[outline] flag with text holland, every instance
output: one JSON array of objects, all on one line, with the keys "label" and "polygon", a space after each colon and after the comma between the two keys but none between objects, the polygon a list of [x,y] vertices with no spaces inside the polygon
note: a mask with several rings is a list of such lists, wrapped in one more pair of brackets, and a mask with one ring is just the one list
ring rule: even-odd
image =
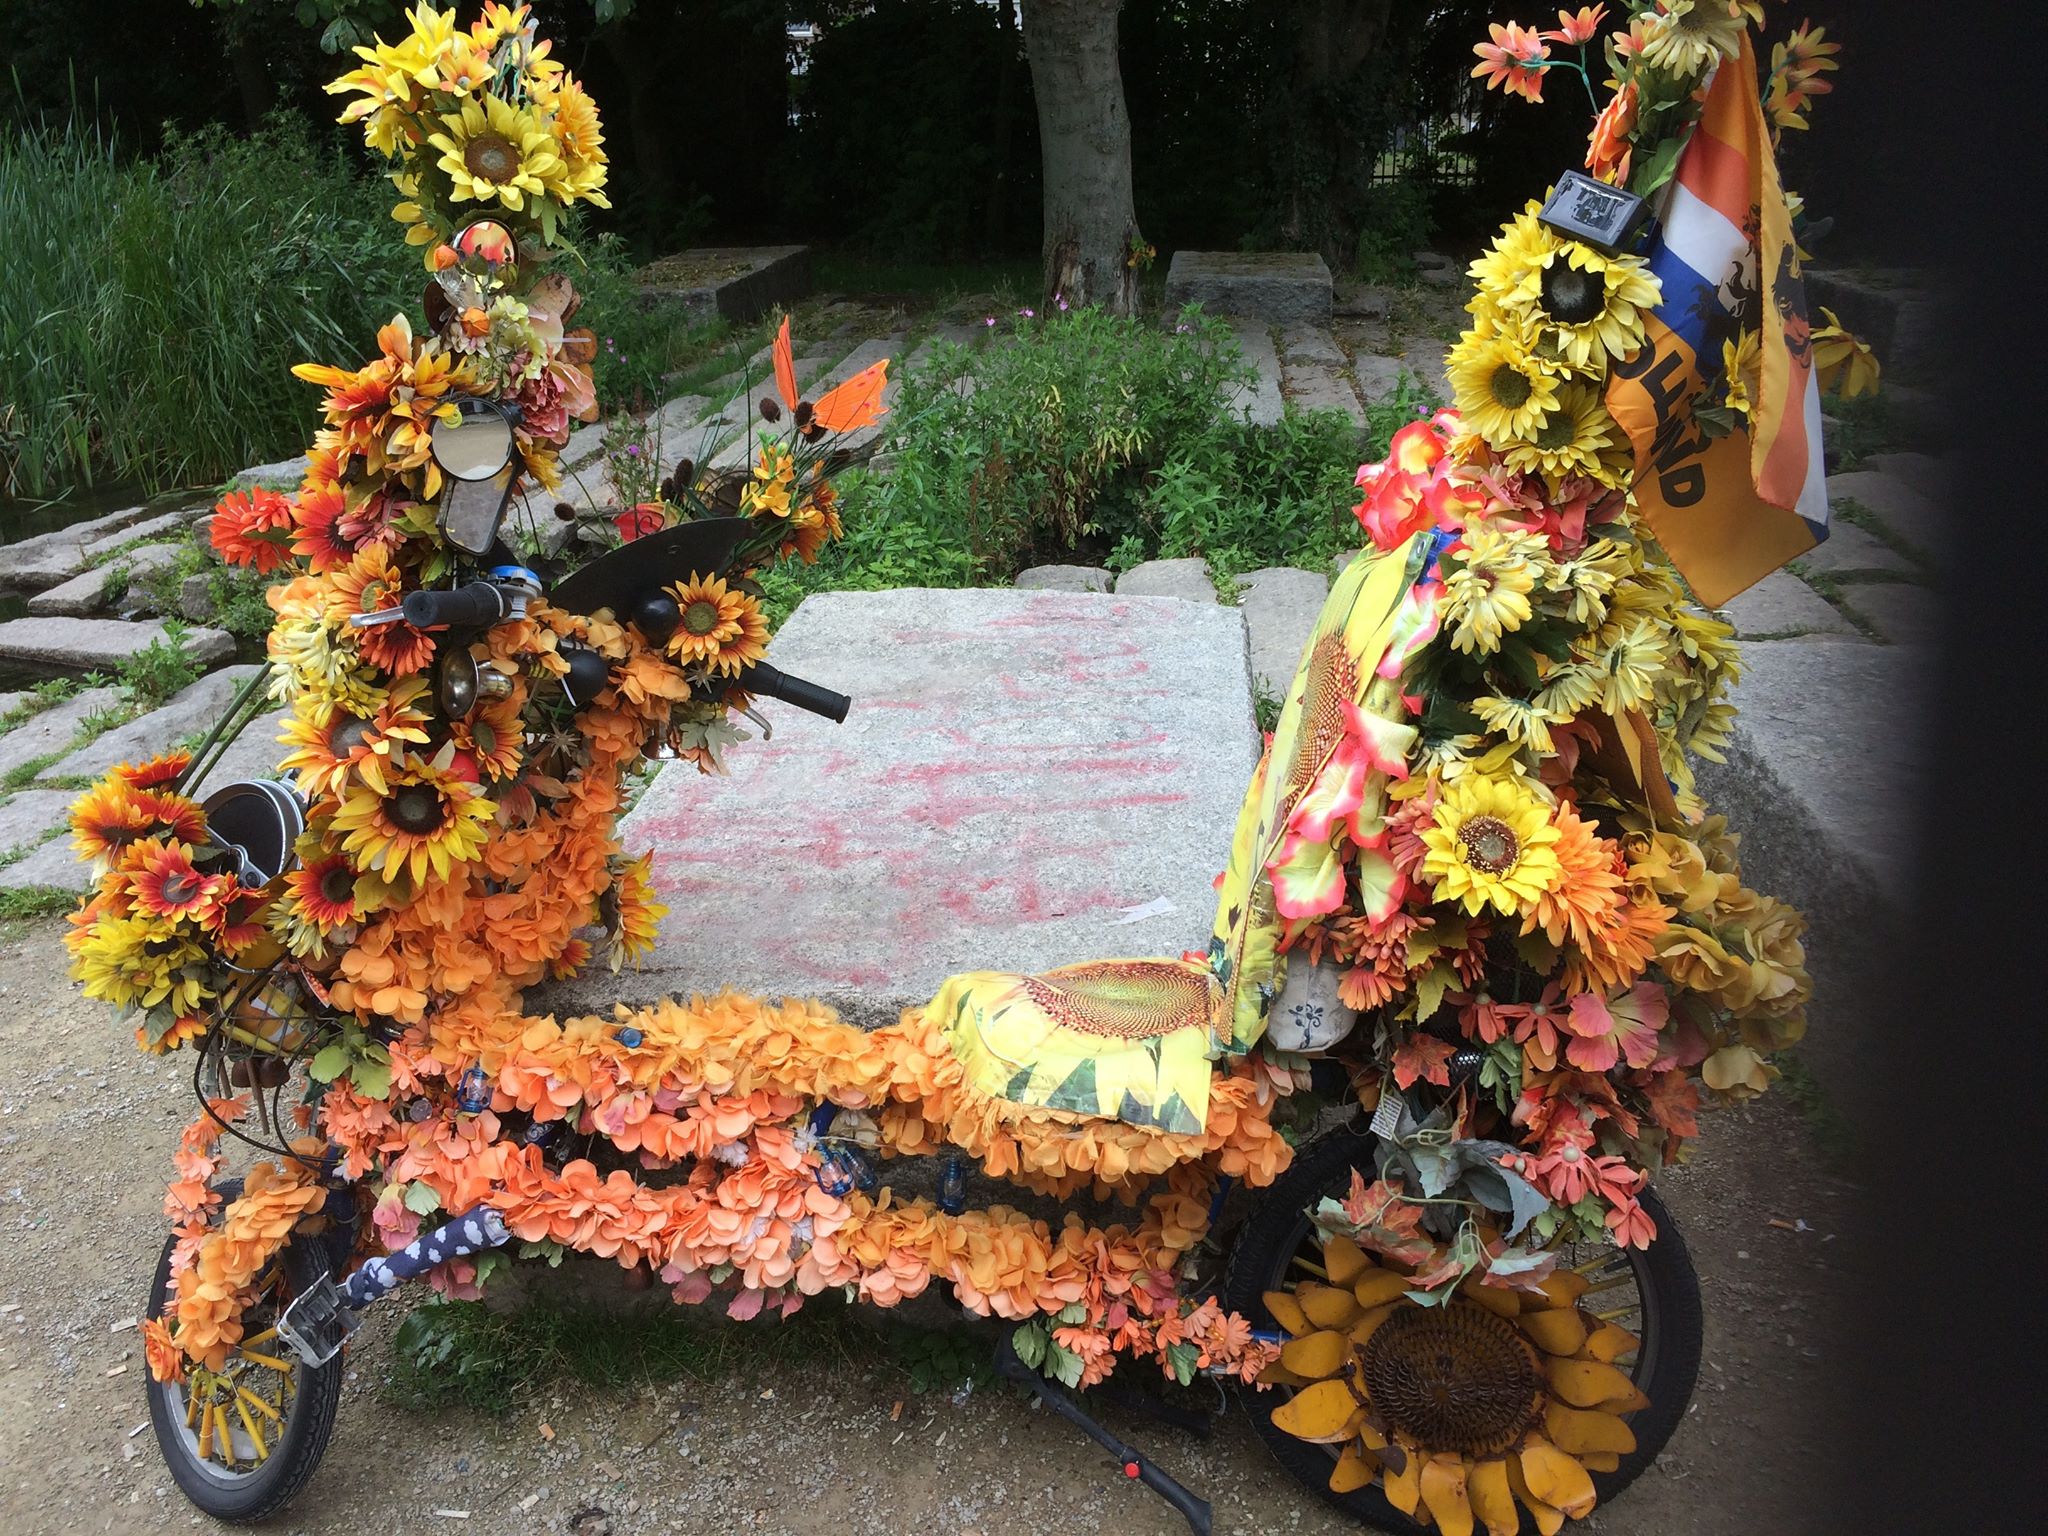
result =
[{"label": "flag with text holland", "polygon": [[[1821,453],[1820,405],[1797,251],[1762,115],[1753,56],[1746,33],[1740,56],[1717,69],[1693,134],[1678,159],[1648,260],[1662,287],[1661,303],[1646,320],[1646,345],[1611,368],[1606,402],[1635,449],[1638,510],[1701,601],[1716,607],[1827,537],[1828,517]],[[1761,331],[1761,371],[1748,423],[1716,438],[1701,431],[1694,407],[1720,400],[1724,343],[1748,328]]]}]

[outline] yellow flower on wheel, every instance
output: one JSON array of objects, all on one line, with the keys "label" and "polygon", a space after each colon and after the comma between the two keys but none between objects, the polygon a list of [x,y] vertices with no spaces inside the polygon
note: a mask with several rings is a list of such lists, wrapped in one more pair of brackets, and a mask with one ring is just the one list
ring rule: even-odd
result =
[{"label": "yellow flower on wheel", "polygon": [[359,782],[351,788],[331,821],[334,832],[342,835],[342,847],[357,869],[376,871],[390,881],[405,875],[418,885],[430,875],[446,879],[457,865],[479,857],[496,808],[479,785],[452,772],[452,743],[430,760],[409,755],[387,772],[385,793]]},{"label": "yellow flower on wheel", "polygon": [[1501,775],[1471,773],[1447,785],[1430,824],[1420,835],[1427,850],[1421,868],[1424,878],[1434,883],[1437,900],[1460,904],[1474,916],[1489,906],[1505,916],[1521,916],[1541,895],[1557,887],[1563,872],[1555,848],[1560,833],[1551,821],[1549,806],[1530,784]]},{"label": "yellow flower on wheel", "polygon": [[680,611],[680,620],[667,642],[668,653],[683,666],[701,662],[717,672],[733,675],[765,657],[768,629],[756,600],[748,593],[729,586],[723,579],[694,573],[688,580],[667,589]]},{"label": "yellow flower on wheel", "polygon": [[1634,1335],[1579,1308],[1587,1280],[1570,1270],[1553,1273],[1536,1292],[1469,1284],[1447,1305],[1423,1307],[1409,1297],[1409,1277],[1377,1265],[1347,1238],[1329,1237],[1322,1243],[1328,1282],[1264,1294],[1268,1309],[1291,1336],[1268,1380],[1294,1389],[1270,1414],[1275,1427],[1304,1441],[1340,1448],[1328,1484],[1333,1493],[1350,1493],[1377,1482],[1393,1508],[1450,1536],[1514,1536],[1521,1528],[1521,1505],[1544,1536],[1591,1512],[1597,1499],[1590,1473],[1613,1470],[1637,1444],[1624,1416],[1648,1406],[1648,1400],[1620,1364],[1640,1347]]}]

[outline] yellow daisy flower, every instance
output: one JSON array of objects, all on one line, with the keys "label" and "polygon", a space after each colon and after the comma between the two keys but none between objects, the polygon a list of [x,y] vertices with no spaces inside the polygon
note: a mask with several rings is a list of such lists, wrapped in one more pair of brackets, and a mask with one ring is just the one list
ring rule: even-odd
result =
[{"label": "yellow daisy flower", "polygon": [[1576,379],[1560,386],[1557,407],[1549,413],[1529,439],[1511,444],[1502,455],[1509,468],[1541,474],[1554,482],[1569,476],[1583,476],[1611,486],[1624,483],[1628,477],[1629,462],[1615,449],[1621,432],[1603,405],[1597,384]]},{"label": "yellow daisy flower", "polygon": [[1557,380],[1551,366],[1534,351],[1533,338],[1523,328],[1506,321],[1497,325],[1482,321],[1447,354],[1446,369],[1463,422],[1497,451],[1531,439],[1557,404]]},{"label": "yellow daisy flower", "polygon": [[1460,652],[1488,654],[1498,650],[1502,634],[1518,629],[1532,614],[1531,594],[1548,575],[1547,543],[1540,534],[1479,523],[1467,528],[1459,566],[1446,577],[1443,615],[1450,628],[1453,647]]},{"label": "yellow daisy flower", "polygon": [[388,881],[406,875],[417,885],[430,874],[446,879],[457,864],[472,861],[480,855],[497,806],[475,784],[452,773],[452,743],[430,760],[407,755],[386,773],[386,794],[359,782],[350,788],[332,822],[333,831],[342,835],[342,848],[357,869],[379,872]]},{"label": "yellow daisy flower", "polygon": [[1689,76],[1703,69],[1718,56],[1734,59],[1738,54],[1745,23],[1741,14],[1732,12],[1725,0],[1657,0],[1655,13],[1639,19],[1646,23],[1640,56],[1644,63],[1675,75]]},{"label": "yellow daisy flower", "polygon": [[1474,916],[1489,906],[1506,916],[1518,916],[1562,878],[1562,868],[1554,848],[1560,834],[1550,821],[1549,808],[1533,785],[1519,778],[1473,773],[1446,786],[1430,825],[1419,834],[1427,850],[1420,871],[1434,886],[1436,899],[1461,905]]}]

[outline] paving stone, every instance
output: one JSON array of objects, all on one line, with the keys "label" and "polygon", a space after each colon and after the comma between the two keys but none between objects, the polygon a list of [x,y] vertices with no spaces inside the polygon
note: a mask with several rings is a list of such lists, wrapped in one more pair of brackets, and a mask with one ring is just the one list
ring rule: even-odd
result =
[{"label": "paving stone", "polygon": [[1356,426],[1363,427],[1365,423],[1364,410],[1356,389],[1345,374],[1324,366],[1312,365],[1286,369],[1284,375],[1286,396],[1302,411],[1333,410],[1343,412]]},{"label": "paving stone", "polygon": [[239,665],[215,671],[187,686],[160,707],[96,738],[43,771],[42,778],[97,777],[118,763],[140,761],[172,749],[186,736],[203,732],[221,718],[238,689],[258,669],[253,665]]},{"label": "paving stone", "polygon": [[1903,479],[1923,497],[1938,501],[1947,494],[1955,478],[1955,468],[1941,458],[1931,454],[1902,451],[1870,454],[1862,462],[1862,469]]},{"label": "paving stone", "polygon": [[1346,364],[1345,355],[1326,326],[1291,325],[1280,328],[1279,349],[1282,359],[1290,366],[1301,364],[1320,365],[1340,369]]},{"label": "paving stone", "polygon": [[68,749],[83,722],[91,715],[115,707],[120,701],[120,693],[113,686],[88,690],[24,720],[0,736],[0,776],[10,772],[30,761]]},{"label": "paving stone", "polygon": [[[620,826],[627,849],[654,848],[654,886],[673,910],[634,989],[643,997],[730,985],[766,995],[820,995],[869,1025],[928,999],[951,972],[982,968],[1034,971],[1102,956],[1176,954],[1205,944],[1237,808],[1256,759],[1242,616],[1232,608],[1024,590],[904,590],[810,596],[775,637],[769,656],[780,666],[854,697],[843,726],[765,700],[774,739],[737,743],[726,756],[730,777],[701,776],[685,762],[666,765]],[[547,1006],[609,1007],[621,983],[607,975],[592,990]],[[1163,897],[1173,910],[1126,924],[1119,917]]]},{"label": "paving stone", "polygon": [[[807,245],[691,249],[640,270],[634,278],[642,300],[670,299],[707,318],[716,314],[736,323],[745,323],[779,306],[789,306],[810,295],[813,282],[810,249]],[[662,269],[675,262],[670,271],[725,271],[729,274],[707,282],[675,277]]]},{"label": "paving stone", "polygon": [[1218,600],[1206,561],[1200,558],[1181,558],[1143,562],[1122,575],[1117,581],[1115,591],[1120,596],[1161,597],[1199,604],[1216,605]]},{"label": "paving stone", "polygon": [[1449,257],[1433,250],[1424,249],[1411,252],[1411,260],[1420,272],[1453,269],[1454,265]]},{"label": "paving stone", "polygon": [[1238,577],[1239,605],[1246,619],[1251,670],[1258,690],[1277,700],[1283,698],[1296,673],[1303,652],[1328,593],[1330,577],[1308,570],[1278,567],[1261,569]]},{"label": "paving stone", "polygon": [[1759,636],[1778,637],[1806,634],[1854,635],[1858,632],[1841,613],[1804,582],[1786,570],[1775,571],[1727,603],[1719,613],[1735,626],[1738,636],[1745,639]]},{"label": "paving stone", "polygon": [[179,557],[183,546],[171,544],[144,545],[105,566],[89,569],[68,581],[29,598],[26,605],[29,614],[37,616],[83,616],[103,612],[107,606],[101,595],[114,568],[126,566],[131,576],[131,587],[143,576],[173,564]]},{"label": "paving stone", "polygon": [[1025,569],[1017,575],[1013,585],[1018,589],[1104,593],[1110,591],[1114,582],[1111,573],[1103,568],[1066,564],[1050,564]]},{"label": "paving stone", "polygon": [[1200,304],[1206,314],[1258,318],[1274,324],[1328,325],[1332,315],[1332,279],[1323,257],[1315,253],[1208,251],[1180,250],[1173,255],[1167,276],[1163,308],[1167,316],[1177,315],[1188,304]]},{"label": "paving stone", "polygon": [[1800,565],[1810,572],[1835,575],[1876,574],[1896,577],[1913,573],[1913,564],[1860,527],[1839,518],[1831,519],[1829,537],[1822,543],[1798,557]]},{"label": "paving stone", "polygon": [[116,530],[135,524],[151,514],[150,505],[142,504],[116,510],[16,542],[0,545],[0,590],[39,590],[76,575],[85,565],[84,545]]},{"label": "paving stone", "polygon": [[[52,617],[25,617],[0,623],[0,658],[82,670],[111,668],[128,656],[148,646],[164,633],[164,620],[132,621],[102,618]],[[186,627],[184,652],[201,666],[210,666],[233,658],[235,639],[225,631],[201,627]]]},{"label": "paving stone", "polygon": [[1827,488],[1830,504],[1851,499],[1882,522],[1891,531],[1927,558],[1930,565],[1936,564],[1949,541],[1944,535],[1947,520],[1941,504],[1900,474],[1879,470],[1861,470],[1828,477]]},{"label": "paving stone", "polygon": [[46,887],[83,894],[92,883],[89,867],[78,860],[68,837],[60,837],[42,845],[12,864],[0,868],[0,889],[15,890]]},{"label": "paving stone", "polygon": [[1340,317],[1385,318],[1391,313],[1393,302],[1393,291],[1387,287],[1353,282],[1341,282],[1335,285],[1333,297],[1333,314]]},{"label": "paving stone", "polygon": [[1865,583],[1848,590],[1847,598],[1859,614],[1868,619],[1885,638],[1896,643],[1936,644],[1945,627],[1944,606],[1939,595],[1930,588],[1907,583]]},{"label": "paving stone", "polygon": [[1284,412],[1284,398],[1281,391],[1281,366],[1279,356],[1268,327],[1259,322],[1239,322],[1234,328],[1240,351],[1246,363],[1256,370],[1257,378],[1253,383],[1238,390],[1225,402],[1226,408],[1254,426],[1270,426],[1279,422]]},{"label": "paving stone", "polygon": [[228,746],[215,766],[208,770],[199,788],[202,796],[233,782],[280,777],[276,765],[287,749],[278,740],[291,713],[287,708],[257,716]]},{"label": "paving stone", "polygon": [[[884,403],[891,404],[900,387],[902,350],[906,337],[902,331],[861,343],[820,379],[802,382],[802,392],[812,400],[884,358],[893,360],[885,386]],[[752,405],[741,399],[724,419],[734,428],[741,428],[710,458],[711,467],[729,469],[753,460],[756,425],[761,422]],[[880,430],[879,426],[869,433],[849,435],[843,445],[856,445],[855,438],[863,442]]]},{"label": "paving stone", "polygon": [[266,485],[281,489],[296,490],[304,480],[309,464],[308,455],[301,454],[284,460],[249,466],[238,472],[230,482],[231,489],[244,489],[254,485]]},{"label": "paving stone", "polygon": [[1448,267],[1423,270],[1418,275],[1420,282],[1427,286],[1449,289],[1461,286],[1465,280],[1463,273]]},{"label": "paving stone", "polygon": [[213,608],[211,590],[212,578],[210,572],[200,571],[186,577],[180,585],[178,604],[179,614],[188,621],[197,622],[211,615]]},{"label": "paving stone", "polygon": [[66,825],[69,804],[75,797],[72,791],[45,789],[27,789],[14,794],[0,804],[0,855],[38,843],[52,830]]},{"label": "paving stone", "polygon": [[84,544],[83,549],[87,560],[99,561],[123,546],[141,539],[177,532],[183,534],[190,520],[185,508],[161,513],[137,523],[103,535]]},{"label": "paving stone", "polygon": [[1398,393],[1403,379],[1415,381],[1415,369],[1401,359],[1370,353],[1361,353],[1354,358],[1353,376],[1361,396],[1369,402],[1392,398]]},{"label": "paving stone", "polygon": [[1445,366],[1447,345],[1440,337],[1425,333],[1409,333],[1397,338],[1395,352],[1423,388],[1432,393],[1439,403],[1448,404],[1454,399]]},{"label": "paving stone", "polygon": [[29,695],[24,691],[0,692],[0,717],[4,717],[26,699]]}]

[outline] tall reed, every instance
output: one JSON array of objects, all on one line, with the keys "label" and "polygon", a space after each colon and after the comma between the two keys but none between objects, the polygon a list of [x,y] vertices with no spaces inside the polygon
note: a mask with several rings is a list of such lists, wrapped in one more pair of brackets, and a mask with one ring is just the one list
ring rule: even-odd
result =
[{"label": "tall reed", "polygon": [[130,159],[101,127],[76,113],[61,124],[0,129],[0,493],[43,497],[98,477],[142,480],[150,489],[215,482],[245,464],[299,452],[317,424],[317,392],[288,374],[296,361],[362,361],[379,324],[416,305],[424,270],[388,218],[391,189],[315,146],[304,129],[283,123],[247,139],[216,130],[173,138],[155,160]]}]

